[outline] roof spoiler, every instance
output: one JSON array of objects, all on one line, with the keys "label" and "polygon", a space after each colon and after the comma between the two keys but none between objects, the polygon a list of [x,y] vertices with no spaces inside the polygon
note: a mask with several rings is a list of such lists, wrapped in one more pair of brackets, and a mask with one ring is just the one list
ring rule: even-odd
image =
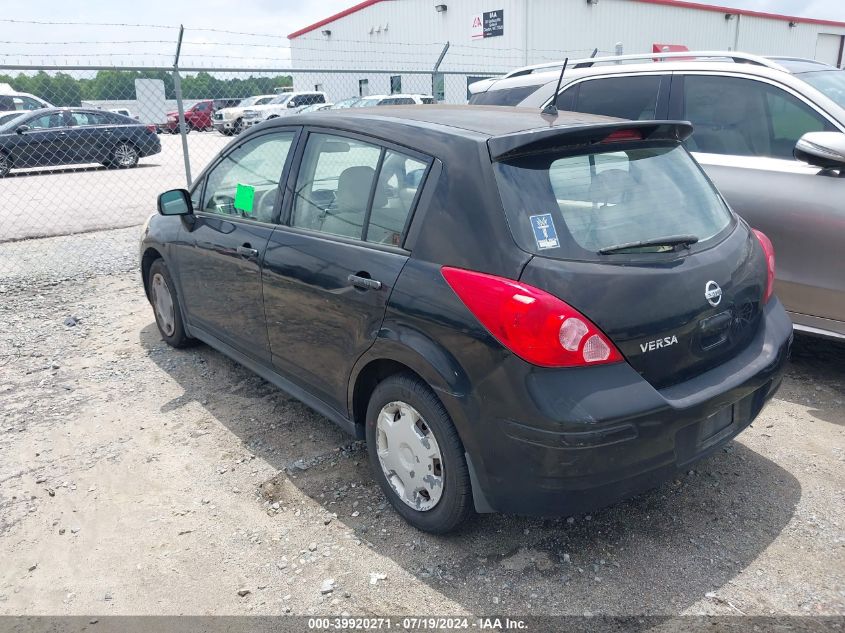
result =
[{"label": "roof spoiler", "polygon": [[586,147],[600,144],[615,132],[634,130],[641,135],[641,139],[634,140],[628,139],[623,142],[660,141],[668,141],[681,142],[692,134],[693,127],[690,122],[664,120],[662,121],[625,121],[566,126],[554,126],[523,131],[490,138],[487,142],[491,158],[495,162],[504,161],[517,157],[559,148]]}]

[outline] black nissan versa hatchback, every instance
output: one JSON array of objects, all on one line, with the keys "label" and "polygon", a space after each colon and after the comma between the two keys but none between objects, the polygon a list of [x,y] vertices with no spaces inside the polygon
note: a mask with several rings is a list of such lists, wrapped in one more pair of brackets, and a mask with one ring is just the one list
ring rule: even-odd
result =
[{"label": "black nissan versa hatchback", "polygon": [[141,251],[143,282],[164,341],[178,348],[197,338],[239,362],[366,441],[375,476],[394,508],[415,527],[432,532],[451,531],[474,511],[550,515],[583,511],[638,493],[711,452],[748,426],[779,386],[791,343],[792,325],[772,290],[775,257],[769,240],[734,215],[680,142],[692,131],[688,123],[667,121],[634,122],[563,112],[550,116],[524,109],[465,105],[336,110],[288,117],[255,127],[221,152],[189,191],[167,191],[143,232]]}]

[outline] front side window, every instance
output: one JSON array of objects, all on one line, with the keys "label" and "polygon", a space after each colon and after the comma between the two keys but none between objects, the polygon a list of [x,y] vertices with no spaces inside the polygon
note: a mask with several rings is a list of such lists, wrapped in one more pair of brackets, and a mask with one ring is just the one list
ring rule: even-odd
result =
[{"label": "front side window", "polygon": [[263,135],[255,138],[232,150],[208,173],[201,208],[206,212],[267,222],[272,221],[273,211],[279,192],[279,183],[295,134],[292,130]]},{"label": "front side window", "polygon": [[66,123],[63,114],[59,112],[41,116],[30,119],[26,124],[32,129],[45,129],[66,127]]},{"label": "front side window", "polygon": [[[555,152],[520,158],[496,164],[496,176],[509,224],[517,242],[523,249],[536,254],[559,259],[593,260],[602,258],[601,250],[624,244],[678,235],[694,235],[700,243],[710,239],[727,227],[731,220],[727,207],[697,165],[681,146],[639,147],[618,151],[571,155]],[[653,253],[667,249],[656,246]]]},{"label": "front side window", "polygon": [[653,120],[655,117],[661,77],[657,75],[641,75],[643,76],[616,77],[583,81],[560,95],[557,102],[557,108],[592,114],[635,120]]},{"label": "front side window", "polygon": [[691,151],[728,155],[770,157],[791,160],[796,142],[806,132],[836,129],[818,113],[794,96],[777,87],[763,82],[740,78],[703,75],[689,75],[684,78],[684,118],[693,123],[695,131],[686,144]]},{"label": "front side window", "polygon": [[32,98],[23,96],[15,99],[16,103],[16,109],[20,110],[31,111],[40,109],[44,107],[42,103],[39,102]]},{"label": "front side window", "polygon": [[396,246],[400,244],[405,225],[422,180],[427,164],[398,152],[352,139],[325,134],[311,134],[308,140],[297,180],[291,223],[294,226],[369,242]]}]

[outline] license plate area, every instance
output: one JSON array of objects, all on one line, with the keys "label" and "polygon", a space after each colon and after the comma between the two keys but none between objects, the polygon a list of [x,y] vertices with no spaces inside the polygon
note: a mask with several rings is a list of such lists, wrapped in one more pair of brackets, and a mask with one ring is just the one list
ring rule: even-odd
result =
[{"label": "license plate area", "polygon": [[730,405],[721,409],[698,423],[692,424],[680,430],[676,435],[675,441],[676,457],[679,467],[694,460],[714,445],[719,443],[725,438],[733,434],[736,429],[735,418],[735,405]]}]

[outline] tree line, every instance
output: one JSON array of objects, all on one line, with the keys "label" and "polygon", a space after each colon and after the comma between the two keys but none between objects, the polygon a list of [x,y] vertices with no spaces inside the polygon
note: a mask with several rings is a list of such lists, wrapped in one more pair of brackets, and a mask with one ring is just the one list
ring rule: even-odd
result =
[{"label": "tree line", "polygon": [[[0,74],[0,83],[9,83],[14,90],[33,94],[57,106],[79,106],[83,100],[132,100],[136,98],[135,79],[142,78],[161,79],[164,84],[166,99],[176,99],[172,72],[168,71],[141,71],[99,70],[93,78],[76,78],[61,72],[52,74],[42,71],[29,75],[21,73],[15,77]],[[183,77],[181,81],[183,99],[230,98],[243,98],[258,94],[272,94],[275,88],[292,86],[292,77],[287,75],[264,77],[257,76],[222,78],[216,77],[205,71]]]}]

